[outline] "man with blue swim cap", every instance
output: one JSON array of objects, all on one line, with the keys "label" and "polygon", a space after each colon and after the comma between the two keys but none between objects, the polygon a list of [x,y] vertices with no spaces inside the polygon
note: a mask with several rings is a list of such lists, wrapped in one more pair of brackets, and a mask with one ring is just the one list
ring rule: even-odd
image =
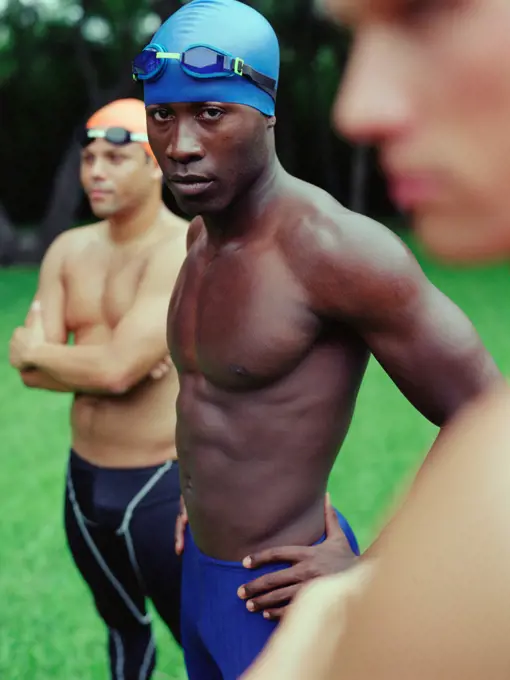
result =
[{"label": "man with blue swim cap", "polygon": [[467,318],[426,279],[414,258],[395,235],[369,219],[349,212],[323,191],[290,175],[281,167],[275,151],[275,103],[279,69],[278,42],[272,28],[260,14],[237,0],[193,0],[169,18],[133,63],[133,76],[143,83],[149,141],[167,183],[183,211],[195,217],[188,232],[188,254],[175,287],[168,316],[169,348],[180,379],[176,433],[184,507],[177,531],[177,548],[183,551],[182,639],[190,680],[233,680],[242,674],[264,646],[285,607],[306,580],[351,566],[358,551],[355,537],[344,518],[336,515],[325,495],[329,474],[348,430],[361,383],[371,351],[408,398],[425,416],[442,427],[465,402],[491,385],[499,374]]}]

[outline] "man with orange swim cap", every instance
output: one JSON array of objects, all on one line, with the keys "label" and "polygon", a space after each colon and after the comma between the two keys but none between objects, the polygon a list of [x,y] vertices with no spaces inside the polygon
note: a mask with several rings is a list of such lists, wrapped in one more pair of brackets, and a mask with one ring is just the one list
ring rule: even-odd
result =
[{"label": "man with orange swim cap", "polygon": [[[180,642],[180,558],[175,554],[173,532],[179,508],[180,488],[174,441],[177,376],[167,357],[166,318],[169,298],[185,252],[187,223],[170,212],[162,203],[162,179],[147,142],[145,108],[141,101],[126,98],[107,105],[91,117],[82,134],[81,181],[98,222],[62,233],[49,248],[42,263],[37,293],[25,326],[15,330],[11,342],[11,364],[19,370],[25,386],[74,394],[71,417],[72,445],[67,475],[65,520],[68,543],[77,566],[91,590],[98,611],[107,626],[111,677],[132,680],[150,677],[155,665],[155,648],[145,598],[150,598],[175,637]],[[75,346],[67,345],[69,334],[74,333]]]},{"label": "man with orange swim cap", "polygon": [[[117,134],[117,139],[122,139],[122,131],[131,133],[134,137],[134,141],[138,141],[149,157],[154,158],[153,152],[148,142],[146,123],[146,118],[141,116],[141,101],[133,98],[127,98],[113,102],[102,108],[92,115],[87,122],[84,137],[84,139],[104,138],[106,136],[106,131],[110,129],[110,139],[113,135],[114,143],[120,143],[115,141],[115,134]],[[112,128],[119,131],[112,132]]]}]

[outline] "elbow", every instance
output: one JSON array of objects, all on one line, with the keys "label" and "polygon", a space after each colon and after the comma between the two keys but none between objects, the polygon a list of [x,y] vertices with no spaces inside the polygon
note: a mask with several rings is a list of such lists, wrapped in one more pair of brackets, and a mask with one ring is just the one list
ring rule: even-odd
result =
[{"label": "elbow", "polygon": [[[461,382],[460,386],[450,391],[450,396],[441,412],[430,419],[433,423],[441,428],[447,425],[462,411],[480,398],[506,384],[503,375],[492,358],[485,352],[481,357],[477,356],[466,359],[466,366],[471,367],[470,371]],[[448,389],[443,391],[448,395]]]},{"label": "elbow", "polygon": [[493,359],[489,357],[485,365],[485,369],[479,390],[479,394],[484,394],[488,391],[506,384],[506,380],[504,376]]},{"label": "elbow", "polygon": [[37,385],[35,371],[23,370],[18,372],[24,385],[29,388],[35,388]]},{"label": "elbow", "polygon": [[101,390],[107,393],[120,396],[126,394],[144,378],[144,374],[140,374],[140,368],[136,359],[131,359],[125,356],[115,356],[113,350],[107,353],[98,364],[95,371],[98,384]]},{"label": "elbow", "polygon": [[100,388],[105,392],[115,395],[120,396],[127,393],[132,388],[136,382],[133,377],[130,371],[120,367],[117,368],[113,367],[103,372],[100,378]]}]

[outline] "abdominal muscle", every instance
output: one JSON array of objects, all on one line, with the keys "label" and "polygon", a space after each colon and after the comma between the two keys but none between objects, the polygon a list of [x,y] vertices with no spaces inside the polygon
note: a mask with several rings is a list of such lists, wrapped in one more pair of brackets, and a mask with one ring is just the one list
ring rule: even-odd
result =
[{"label": "abdominal muscle", "polygon": [[181,468],[182,491],[195,541],[202,552],[218,559],[239,561],[251,552],[279,545],[308,545],[318,540],[324,532],[324,497],[330,472],[349,425],[356,393],[350,380],[343,380],[332,370],[312,387],[310,380],[318,374],[301,375],[299,380],[288,379],[271,388],[256,392],[234,393],[214,388],[201,378],[191,375],[182,378],[178,407],[179,418],[177,436]]},{"label": "abdominal muscle", "polygon": [[[80,456],[89,462],[101,467],[120,468],[150,467],[176,458],[175,441],[175,404],[178,388],[177,376],[173,367],[161,380],[145,379],[125,394],[113,396],[77,394],[74,400],[71,413],[72,441],[73,447]],[[95,328],[75,335],[76,344],[97,344],[105,341],[106,329]]]}]

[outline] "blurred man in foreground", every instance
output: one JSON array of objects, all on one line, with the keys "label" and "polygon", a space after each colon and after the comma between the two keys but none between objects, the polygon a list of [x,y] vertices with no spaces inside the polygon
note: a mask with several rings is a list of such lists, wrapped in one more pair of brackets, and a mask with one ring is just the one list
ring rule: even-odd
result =
[{"label": "blurred man in foreground", "polygon": [[[145,598],[150,598],[178,642],[180,638],[180,560],[174,552],[173,532],[179,508],[180,488],[174,440],[177,377],[167,358],[166,319],[169,298],[185,253],[187,224],[166,209],[162,201],[162,178],[147,141],[145,110],[142,101],[132,99],[115,101],[93,115],[82,134],[81,180],[98,223],[64,232],[51,245],[42,263],[38,289],[25,327],[16,329],[11,340],[11,361],[28,387],[73,393],[72,421],[72,444],[67,479],[65,522],[69,546],[77,566],[93,594],[98,612],[108,627],[111,677],[132,680],[149,678],[155,665],[155,650]],[[67,346],[69,335],[74,334],[74,346]]]},{"label": "blurred man in foreground", "polygon": [[[348,575],[317,581],[302,594],[245,680],[411,679],[416,680],[504,680],[510,673],[508,634],[510,627],[510,543],[507,531],[510,514],[510,393],[504,386],[465,409],[439,439],[396,517],[383,533],[373,552],[374,560],[363,558]],[[395,202],[412,213],[419,236],[432,252],[445,260],[479,262],[509,257],[510,99],[510,4],[505,0],[457,0],[398,2],[387,0],[323,0],[330,17],[353,26],[355,37],[351,59],[334,111],[335,128],[355,141],[377,144]]]}]

